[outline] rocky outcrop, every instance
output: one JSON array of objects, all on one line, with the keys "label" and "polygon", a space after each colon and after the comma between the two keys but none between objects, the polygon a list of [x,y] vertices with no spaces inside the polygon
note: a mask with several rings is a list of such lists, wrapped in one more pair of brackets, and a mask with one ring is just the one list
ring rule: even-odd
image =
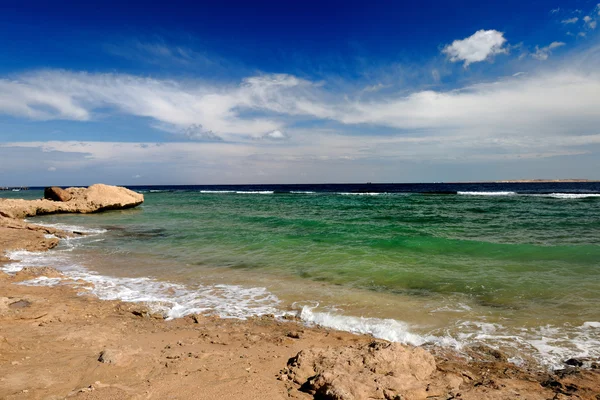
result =
[{"label": "rocky outcrop", "polygon": [[51,193],[63,199],[69,198],[69,200],[54,201],[49,199],[33,200],[11,199],[0,199],[0,215],[12,218],[22,218],[40,215],[59,213],[91,213],[109,210],[113,210],[131,208],[143,203],[144,199],[143,195],[125,188],[100,184],[96,184],[86,188],[70,188],[58,191],[54,190]]},{"label": "rocky outcrop", "polygon": [[345,400],[372,399],[424,399],[433,394],[439,393],[445,396],[457,391],[462,382],[461,378],[448,375],[447,380],[436,380],[438,388],[432,385],[432,376],[436,371],[436,363],[433,356],[424,349],[405,346],[399,344],[380,341],[374,341],[369,344],[365,344],[335,348],[302,350],[288,362],[287,379],[299,385],[301,390],[310,394],[316,399]]},{"label": "rocky outcrop", "polygon": [[109,210],[124,209],[134,207],[145,201],[143,195],[122,187],[110,186],[101,184],[97,184],[86,188],[71,188],[67,189],[49,188],[45,191],[45,196],[53,199],[30,200],[16,199],[0,199],[0,263],[9,261],[3,253],[13,250],[44,251],[56,246],[61,238],[76,234],[62,231],[53,228],[40,226],[24,222],[22,218],[55,213],[91,213]]},{"label": "rocky outcrop", "polygon": [[40,226],[26,223],[23,221],[0,216],[0,263],[9,260],[2,254],[6,251],[18,250],[39,251],[44,251],[55,247],[59,242],[59,238],[69,237],[68,233],[53,228]]},{"label": "rocky outcrop", "polygon": [[69,192],[59,187],[48,187],[44,189],[44,199],[55,201],[65,202],[71,200],[72,196]]}]

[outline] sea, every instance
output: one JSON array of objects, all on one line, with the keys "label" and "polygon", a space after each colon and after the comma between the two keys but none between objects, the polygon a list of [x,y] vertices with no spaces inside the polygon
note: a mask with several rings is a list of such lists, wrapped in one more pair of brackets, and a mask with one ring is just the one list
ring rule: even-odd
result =
[{"label": "sea", "polygon": [[[515,364],[546,369],[562,368],[564,360],[574,357],[600,358],[600,183],[362,184],[193,186],[133,186],[129,188],[145,195],[145,202],[138,208],[85,215],[66,214],[30,218],[31,222],[86,234],[62,241],[56,249],[43,253],[16,251],[9,254],[13,262],[2,267],[12,273],[26,266],[54,265],[77,282],[90,282],[95,285],[81,285],[81,292],[108,299],[145,303],[170,319],[198,313],[241,319],[268,314],[280,317],[295,315],[308,325],[317,325],[415,345],[445,346],[461,351],[470,346],[484,344],[505,352]],[[42,187],[20,192],[0,192],[0,197],[41,198]],[[62,285],[65,280],[41,277],[24,283],[32,285]]]}]

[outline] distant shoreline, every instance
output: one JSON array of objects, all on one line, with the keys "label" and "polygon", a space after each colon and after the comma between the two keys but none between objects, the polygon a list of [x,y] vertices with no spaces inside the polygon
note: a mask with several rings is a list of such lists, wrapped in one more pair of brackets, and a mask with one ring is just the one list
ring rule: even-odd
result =
[{"label": "distant shoreline", "polygon": [[505,180],[483,181],[470,181],[448,182],[443,182],[449,184],[475,184],[498,183],[596,183],[600,182],[600,180],[580,179],[517,179],[515,180]]}]

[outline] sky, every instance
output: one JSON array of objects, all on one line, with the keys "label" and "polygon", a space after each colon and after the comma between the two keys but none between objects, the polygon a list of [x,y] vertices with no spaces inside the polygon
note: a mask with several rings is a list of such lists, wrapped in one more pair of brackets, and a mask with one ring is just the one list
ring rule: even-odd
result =
[{"label": "sky", "polygon": [[510,179],[559,178],[600,178],[600,0],[542,1],[326,1],[182,2],[175,0],[156,5],[145,2],[18,1],[4,0],[0,17],[0,186],[88,185],[98,182],[122,185],[484,181]]}]

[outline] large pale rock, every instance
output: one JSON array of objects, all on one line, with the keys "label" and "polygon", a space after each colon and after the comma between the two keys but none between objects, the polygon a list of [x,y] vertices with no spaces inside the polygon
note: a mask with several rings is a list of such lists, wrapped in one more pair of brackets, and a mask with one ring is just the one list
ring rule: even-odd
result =
[{"label": "large pale rock", "polygon": [[92,213],[101,211],[131,208],[143,203],[144,199],[143,195],[122,187],[111,186],[102,184],[98,184],[85,188],[68,188],[63,191],[72,197],[67,201],[54,201],[46,199],[38,200],[6,199],[0,199],[0,215],[12,218],[23,218],[38,215],[61,213]]},{"label": "large pale rock", "polygon": [[44,199],[55,201],[65,202],[71,200],[72,196],[69,192],[59,187],[48,187],[44,189]]},{"label": "large pale rock", "polygon": [[288,362],[288,378],[300,386],[301,390],[312,394],[315,398],[337,400],[380,399],[414,399],[427,398],[428,382],[436,370],[436,364],[432,355],[424,349],[405,346],[398,344],[379,341],[374,341],[369,344],[322,349],[304,349]]}]

